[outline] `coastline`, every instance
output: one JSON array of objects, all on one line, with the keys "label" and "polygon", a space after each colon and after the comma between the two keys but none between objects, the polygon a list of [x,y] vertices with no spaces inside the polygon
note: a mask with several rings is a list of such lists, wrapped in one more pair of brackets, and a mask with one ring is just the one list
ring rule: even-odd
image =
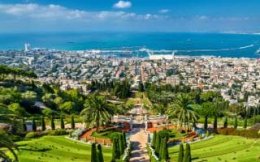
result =
[{"label": "coastline", "polygon": [[131,55],[142,57],[143,55],[141,49],[148,49],[154,52],[169,52],[176,51],[175,55],[192,56],[198,56],[235,57],[242,58],[240,57],[256,58],[260,57],[256,53],[260,48],[260,35],[256,34],[243,34],[221,33],[171,33],[163,32],[165,33],[156,32],[152,33],[148,32],[147,33],[129,32],[106,32],[80,33],[71,33],[38,33],[0,34],[0,51],[23,50],[24,43],[30,43],[33,48],[37,47],[43,49],[50,50],[54,49],[58,51],[87,51],[94,50],[98,51],[101,50],[105,53],[117,53],[121,52],[122,54],[127,53]]}]

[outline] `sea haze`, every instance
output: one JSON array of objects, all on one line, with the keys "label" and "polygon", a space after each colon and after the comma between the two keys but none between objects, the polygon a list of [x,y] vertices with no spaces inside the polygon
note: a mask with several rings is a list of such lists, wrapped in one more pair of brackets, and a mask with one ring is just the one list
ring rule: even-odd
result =
[{"label": "sea haze", "polygon": [[64,50],[76,50],[99,49],[111,50],[114,49],[120,49],[135,50],[143,48],[154,50],[175,50],[177,51],[176,55],[188,55],[193,56],[210,55],[226,57],[243,57],[258,58],[260,55],[256,53],[260,48],[260,35],[246,34],[230,34],[208,33],[113,33],[109,33],[96,32],[92,33],[40,33],[20,34],[0,34],[0,50],[23,49],[24,43],[30,43],[33,48],[44,48]]}]

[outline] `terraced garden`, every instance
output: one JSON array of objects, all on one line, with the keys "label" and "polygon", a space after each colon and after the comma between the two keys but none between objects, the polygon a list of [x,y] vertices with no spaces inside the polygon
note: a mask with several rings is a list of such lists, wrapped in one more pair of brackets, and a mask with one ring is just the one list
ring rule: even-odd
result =
[{"label": "terraced garden", "polygon": [[[220,135],[205,141],[191,144],[192,153],[192,157],[193,161],[198,162],[216,162],[214,161],[223,162],[260,162],[260,140],[248,139],[242,137],[234,136],[222,136]],[[67,162],[71,161],[82,162],[90,161],[91,149],[90,145],[84,144],[76,141],[72,141],[62,136],[46,136],[44,137],[27,141],[23,141],[18,143],[20,151],[19,151],[18,155],[21,162],[44,162],[49,161],[56,162],[60,161]],[[171,157],[171,161],[177,161],[179,148],[178,146],[174,146],[169,149],[169,153]],[[111,149],[109,148],[103,147],[103,152],[104,158],[106,162],[111,162]]]},{"label": "terraced garden", "polygon": [[[200,162],[216,162],[214,161],[223,162],[260,162],[260,140],[248,139],[242,137],[234,136],[224,136],[218,135],[220,136],[215,136],[214,138],[204,141],[196,143],[191,144],[192,156],[193,161]],[[179,148],[178,146],[173,146],[175,147],[170,148],[169,151],[172,161],[177,161]]]},{"label": "terraced garden", "polygon": [[[23,141],[18,143],[20,152],[18,154],[20,162],[61,162],[59,161],[65,162],[69,162],[73,161],[77,162],[81,162],[92,161],[90,160],[91,154],[91,146],[86,144],[81,143],[76,141],[72,141],[62,136],[46,136],[41,138],[28,141]],[[103,147],[103,155],[106,162],[110,162],[111,160],[111,156],[112,154],[110,148]]]}]

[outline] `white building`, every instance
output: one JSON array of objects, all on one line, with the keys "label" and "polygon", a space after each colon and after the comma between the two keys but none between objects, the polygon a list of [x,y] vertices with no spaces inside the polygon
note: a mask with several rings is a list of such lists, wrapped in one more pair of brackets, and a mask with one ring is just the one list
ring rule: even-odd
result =
[{"label": "white building", "polygon": [[160,60],[164,59],[169,60],[173,60],[175,55],[173,51],[172,54],[154,54],[150,52],[148,52],[149,58],[151,60]]},{"label": "white building", "polygon": [[24,46],[24,51],[27,52],[31,49],[31,45],[29,43],[25,43]]}]

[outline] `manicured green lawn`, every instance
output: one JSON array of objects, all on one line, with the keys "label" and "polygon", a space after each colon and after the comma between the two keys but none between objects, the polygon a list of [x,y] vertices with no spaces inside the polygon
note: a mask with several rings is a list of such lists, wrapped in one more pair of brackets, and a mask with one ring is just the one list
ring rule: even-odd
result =
[{"label": "manicured green lawn", "polygon": [[[191,144],[191,149],[192,157],[193,161],[202,162],[256,162],[260,162],[260,140],[248,139],[242,137],[234,136],[224,136],[218,135],[213,138],[206,141],[199,142],[197,143]],[[178,157],[179,146],[174,146],[169,149],[169,153],[172,161],[176,161]]]},{"label": "manicured green lawn", "polygon": [[[19,150],[20,150],[18,154],[20,162],[72,162],[70,161],[79,162],[90,162],[91,152],[91,145],[89,145],[81,143],[67,139],[63,136],[46,136],[44,137],[27,141],[18,142],[17,144],[19,145]],[[111,152],[111,148],[103,147],[103,152],[104,158],[106,162],[110,162],[111,160],[112,153]]]},{"label": "manicured green lawn", "polygon": [[106,131],[97,133],[99,132],[93,132],[92,137],[103,138],[108,138],[112,139],[114,134],[116,134],[117,131],[113,130],[110,130]]}]

